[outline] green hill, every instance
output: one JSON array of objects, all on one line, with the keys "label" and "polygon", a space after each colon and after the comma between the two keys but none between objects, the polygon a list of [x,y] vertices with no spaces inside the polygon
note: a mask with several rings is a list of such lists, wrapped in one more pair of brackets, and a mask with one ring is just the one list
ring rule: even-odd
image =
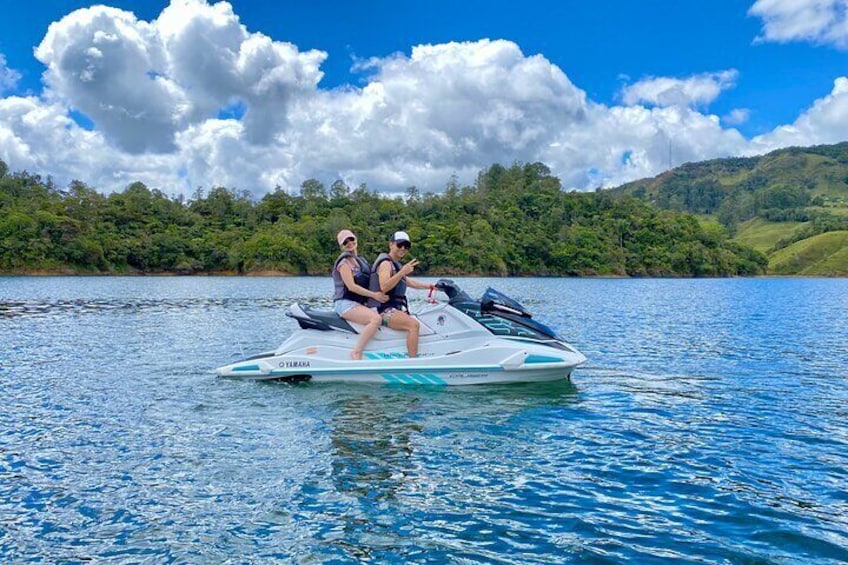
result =
[{"label": "green hill", "polygon": [[833,231],[801,240],[771,254],[769,258],[769,271],[775,274],[792,274],[812,276],[848,276],[848,231]]},{"label": "green hill", "polygon": [[[848,141],[843,143],[802,148],[795,147],[778,150],[759,157],[717,159],[696,163],[688,163],[653,178],[632,182],[610,190],[614,195],[635,197],[664,209],[695,214],[718,220],[733,236],[735,241],[766,254],[770,260],[769,272],[784,274],[801,274],[801,263],[772,260],[780,252],[807,240],[805,252],[817,256],[833,255],[833,239],[816,237],[822,234],[848,230]],[[840,272],[837,258],[835,268],[828,267],[833,274]]]},{"label": "green hill", "polygon": [[795,147],[778,150],[762,156],[743,158],[725,158],[685,164],[652,178],[635,181],[610,190],[615,194],[625,194],[648,200],[661,208],[685,212],[720,215],[724,223],[737,223],[763,214],[771,210],[783,210],[816,206],[824,208],[845,209],[848,205],[848,141],[843,143],[802,148]]}]

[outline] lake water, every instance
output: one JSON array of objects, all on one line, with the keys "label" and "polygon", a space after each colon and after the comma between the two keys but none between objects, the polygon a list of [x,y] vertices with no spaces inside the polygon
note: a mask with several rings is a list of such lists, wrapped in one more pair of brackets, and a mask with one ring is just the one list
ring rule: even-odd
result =
[{"label": "lake water", "polygon": [[0,563],[352,563],[848,563],[848,279],[457,279],[475,297],[490,285],[516,298],[590,358],[567,383],[446,388],[420,386],[253,383],[215,378],[209,370],[234,358],[276,347],[295,327],[283,310],[292,299],[329,307],[329,278],[130,278],[0,277]]}]

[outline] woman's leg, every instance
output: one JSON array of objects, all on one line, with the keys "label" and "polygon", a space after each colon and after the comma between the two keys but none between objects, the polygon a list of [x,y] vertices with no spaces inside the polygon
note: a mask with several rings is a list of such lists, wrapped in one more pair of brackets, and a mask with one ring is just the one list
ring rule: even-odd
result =
[{"label": "woman's leg", "polygon": [[365,326],[360,335],[360,337],[350,355],[352,359],[357,360],[361,359],[363,350],[369,341],[379,329],[381,322],[381,318],[378,313],[362,305],[358,305],[341,314],[341,317],[349,321],[360,324]]},{"label": "woman's leg", "polygon": [[408,357],[411,358],[417,357],[419,337],[420,325],[417,319],[410,316],[406,313],[401,311],[394,311],[388,321],[388,327],[393,329],[407,331],[407,341]]}]

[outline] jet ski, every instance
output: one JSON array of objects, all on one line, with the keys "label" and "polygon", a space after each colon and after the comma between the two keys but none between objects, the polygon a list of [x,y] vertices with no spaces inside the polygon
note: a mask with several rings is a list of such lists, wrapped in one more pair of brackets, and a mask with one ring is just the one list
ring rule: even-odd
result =
[{"label": "jet ski", "polygon": [[518,302],[489,287],[479,300],[474,300],[451,280],[441,279],[433,286],[448,296],[448,303],[432,301],[414,315],[420,323],[419,357],[409,358],[406,352],[406,332],[382,327],[369,342],[360,360],[351,360],[350,353],[363,326],[344,320],[333,311],[319,310],[297,303],[288,308],[286,315],[297,321],[299,328],[278,348],[215,369],[219,376],[239,379],[420,385],[465,385],[536,382],[569,379],[573,369],[586,361],[586,357],[560,337],[549,327],[539,322]]}]

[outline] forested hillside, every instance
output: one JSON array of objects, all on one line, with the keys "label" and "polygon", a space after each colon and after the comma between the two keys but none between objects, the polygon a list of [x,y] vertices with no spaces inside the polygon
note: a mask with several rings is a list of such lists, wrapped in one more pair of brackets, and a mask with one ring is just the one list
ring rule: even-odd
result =
[{"label": "forested hillside", "polygon": [[450,182],[443,194],[421,194],[411,186],[403,199],[378,196],[362,185],[352,190],[339,180],[328,187],[313,178],[304,182],[297,196],[278,189],[255,202],[247,193],[221,187],[198,192],[186,201],[136,183],[106,196],[78,181],[63,189],[33,173],[11,173],[0,160],[0,273],[195,273],[275,271],[296,274],[326,274],[338,252],[334,235],[341,228],[352,228],[360,235],[360,252],[370,259],[386,247],[386,240],[395,229],[406,229],[413,239],[412,255],[420,260],[420,274],[700,276],[746,275],[763,273],[766,263],[762,254],[729,240],[726,232],[718,223],[702,223],[693,215],[661,210],[635,198],[615,196],[610,192],[564,193],[558,179],[542,164],[495,165],[480,173],[473,187]]},{"label": "forested hillside", "polygon": [[[770,272],[780,274],[848,275],[847,255],[831,245],[833,238],[814,238],[824,233],[848,231],[848,142],[840,144],[778,150],[760,157],[719,159],[686,164],[651,179],[640,180],[611,190],[612,194],[632,196],[663,209],[711,216],[726,227],[736,240],[766,253],[770,260]],[[807,242],[796,247],[798,254],[782,251],[802,242]],[[823,261],[820,254],[836,253],[835,257]],[[803,257],[817,257],[816,266],[806,261]],[[825,242],[830,242],[820,249],[810,250]]]}]

